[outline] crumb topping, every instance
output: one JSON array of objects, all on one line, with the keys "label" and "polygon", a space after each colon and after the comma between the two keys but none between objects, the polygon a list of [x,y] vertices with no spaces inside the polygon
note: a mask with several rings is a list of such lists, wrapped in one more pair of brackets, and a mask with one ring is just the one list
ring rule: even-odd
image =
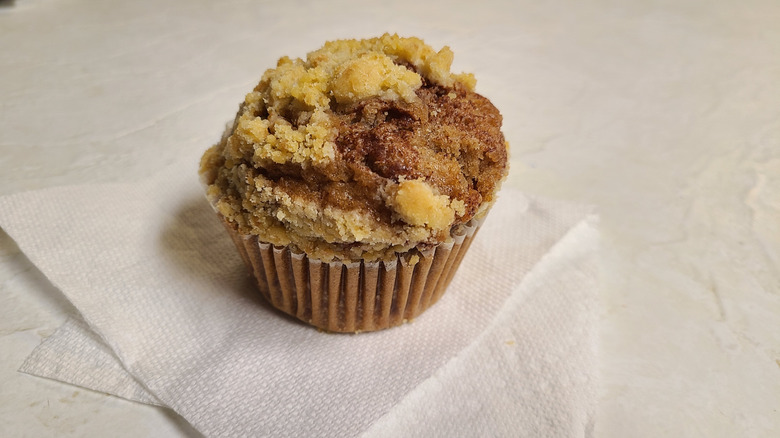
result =
[{"label": "crumb topping", "polygon": [[348,104],[371,97],[378,97],[388,100],[402,99],[408,102],[413,101],[417,98],[415,92],[422,84],[421,76],[403,66],[395,64],[388,55],[372,52],[361,56],[348,62],[336,70],[332,84],[333,97],[339,104]]},{"label": "crumb topping", "polygon": [[234,122],[220,143],[208,150],[201,160],[201,173],[208,195],[216,209],[244,233],[255,234],[274,245],[293,245],[318,260],[388,259],[396,253],[434,245],[450,238],[450,229],[481,213],[490,205],[507,169],[507,145],[500,130],[502,118],[490,101],[475,93],[473,75],[449,73],[453,55],[447,46],[437,52],[418,39],[386,35],[374,39],[334,41],[307,55],[306,59],[280,58],[276,68],[267,70],[258,85],[245,97]]},{"label": "crumb topping", "polygon": [[453,200],[448,195],[435,194],[435,189],[423,180],[402,180],[399,184],[394,196],[388,199],[402,220],[409,224],[416,226],[427,226],[437,231],[451,226],[454,221],[456,212],[463,216],[465,209],[463,201],[457,199]]}]

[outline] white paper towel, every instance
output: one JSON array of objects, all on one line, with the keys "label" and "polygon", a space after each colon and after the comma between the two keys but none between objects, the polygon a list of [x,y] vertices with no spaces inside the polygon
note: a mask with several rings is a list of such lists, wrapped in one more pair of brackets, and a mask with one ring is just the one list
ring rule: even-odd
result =
[{"label": "white paper towel", "polygon": [[[27,358],[22,370],[145,402],[169,406],[207,436],[347,436],[385,434],[449,435],[448,431],[485,435],[545,434],[563,436],[590,434],[594,401],[595,233],[585,209],[558,202],[528,198],[516,191],[504,190],[444,298],[413,323],[386,331],[356,335],[325,334],[273,311],[256,293],[237,252],[204,198],[193,164],[181,163],[144,182],[56,188],[0,198],[0,224],[33,263],[59,288],[81,313],[84,323],[72,320]],[[426,422],[415,407],[424,403]]]}]

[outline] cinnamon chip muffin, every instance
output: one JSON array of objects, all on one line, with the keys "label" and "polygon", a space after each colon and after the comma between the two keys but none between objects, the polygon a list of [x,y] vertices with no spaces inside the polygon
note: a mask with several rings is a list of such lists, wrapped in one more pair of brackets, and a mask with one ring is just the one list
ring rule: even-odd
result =
[{"label": "cinnamon chip muffin", "polygon": [[301,59],[280,58],[275,68],[267,70],[258,85],[245,98],[231,127],[219,143],[203,154],[200,169],[209,200],[225,224],[264,296],[277,308],[324,330],[354,332],[386,328],[415,317],[438,299],[450,281],[475,232],[496,197],[496,193],[507,171],[507,145],[501,130],[502,117],[488,99],[474,92],[475,80],[471,74],[451,74],[452,53],[447,46],[437,52],[419,39],[387,34],[373,39],[332,41]]}]

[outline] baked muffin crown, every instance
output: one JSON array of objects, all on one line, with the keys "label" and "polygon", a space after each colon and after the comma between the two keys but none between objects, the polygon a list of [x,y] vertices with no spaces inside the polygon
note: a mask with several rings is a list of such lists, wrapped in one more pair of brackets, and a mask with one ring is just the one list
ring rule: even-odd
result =
[{"label": "baked muffin crown", "polygon": [[488,209],[507,171],[507,145],[500,130],[502,119],[496,108],[485,98],[474,92],[474,76],[449,72],[453,55],[447,46],[437,52],[418,39],[387,34],[373,39],[332,41],[301,59],[280,58],[276,68],[267,70],[258,85],[245,98],[234,121],[221,141],[206,152],[201,161],[201,173],[213,206],[243,234],[255,234],[262,241],[281,246],[291,245],[313,258],[324,260],[383,260],[414,249],[423,250],[450,239],[451,232]]}]

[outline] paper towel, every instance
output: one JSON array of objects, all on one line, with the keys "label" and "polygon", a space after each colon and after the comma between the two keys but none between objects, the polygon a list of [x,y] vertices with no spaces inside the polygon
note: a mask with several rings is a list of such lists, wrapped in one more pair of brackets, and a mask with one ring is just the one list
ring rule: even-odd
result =
[{"label": "paper towel", "polygon": [[[506,379],[500,390],[473,400],[504,406],[507,422],[496,434],[541,430],[534,422],[549,423],[546,430],[566,436],[571,431],[590,431],[593,406],[593,312],[595,299],[592,228],[585,208],[525,196],[505,188],[444,298],[413,323],[386,331],[356,335],[325,334],[299,323],[270,308],[255,291],[238,254],[202,195],[193,163],[179,163],[144,182],[55,188],[0,198],[0,224],[32,262],[59,288],[81,313],[84,323],[70,321],[26,361],[23,370],[145,402],[168,405],[207,436],[350,436],[416,429],[408,407],[422,402],[440,421],[419,425],[429,435],[461,423],[483,428],[495,422],[475,411],[470,415],[487,421],[464,423],[463,410],[473,389],[490,387],[493,378]],[[490,340],[511,333],[514,348],[496,350]],[[501,374],[490,367],[503,362]],[[538,368],[514,367],[525,362]]]}]

